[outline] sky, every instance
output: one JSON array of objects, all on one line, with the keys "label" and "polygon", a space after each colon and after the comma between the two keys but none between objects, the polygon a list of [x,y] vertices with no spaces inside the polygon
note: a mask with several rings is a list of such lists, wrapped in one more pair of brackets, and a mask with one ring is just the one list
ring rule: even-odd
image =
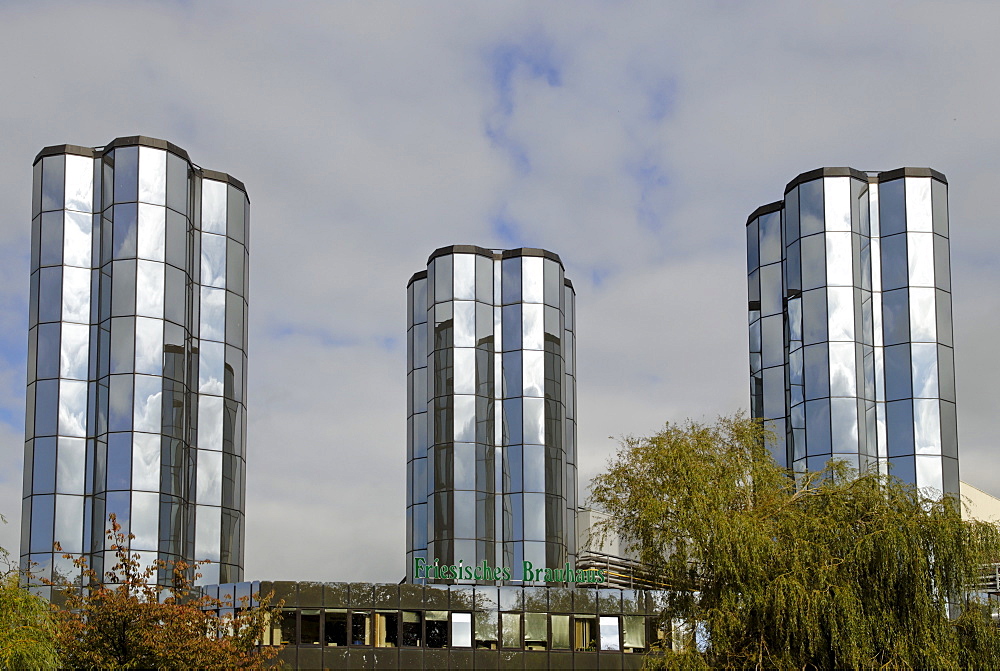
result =
[{"label": "sky", "polygon": [[559,253],[577,292],[580,491],[605,466],[622,436],[651,434],[668,421],[710,420],[749,407],[744,222],[757,206],[781,199],[785,184],[798,174],[824,165],[883,171],[903,166],[932,166],[949,178],[961,478],[1000,495],[996,447],[1000,312],[1000,231],[993,199],[1000,190],[999,6],[988,2],[568,2],[20,2],[0,3],[0,415],[0,545],[16,553],[19,542],[32,160],[41,147],[58,144],[102,146],[116,137],[141,134],[169,140],[187,150],[195,163],[242,179],[251,198],[246,578],[254,579],[398,581],[405,573],[405,284],[438,246],[473,243],[487,248],[540,247]]}]

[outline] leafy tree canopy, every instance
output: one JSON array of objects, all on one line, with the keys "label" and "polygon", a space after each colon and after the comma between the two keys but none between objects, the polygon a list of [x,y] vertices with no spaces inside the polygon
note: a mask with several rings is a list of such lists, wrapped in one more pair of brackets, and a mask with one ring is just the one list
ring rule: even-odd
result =
[{"label": "leafy tree canopy", "polygon": [[[98,576],[82,557],[74,560],[82,570],[85,586],[54,583],[65,602],[56,614],[59,622],[58,642],[63,664],[68,667],[86,669],[202,669],[264,668],[266,661],[278,653],[275,648],[261,648],[258,644],[274,610],[269,605],[269,596],[261,598],[259,605],[225,603],[202,594],[192,583],[193,568],[181,562],[172,565],[173,585],[165,590],[153,584],[158,571],[167,567],[159,560],[146,567],[138,554],[127,549],[131,534],[126,537],[112,514],[107,539],[118,561],[105,576]],[[217,613],[226,606],[235,609],[235,615],[220,617]]]},{"label": "leafy tree canopy", "polygon": [[56,649],[56,629],[47,601],[20,586],[20,574],[16,567],[11,565],[7,551],[0,547],[0,669],[30,668],[35,669],[57,668],[58,664]]},{"label": "leafy tree canopy", "polygon": [[841,462],[831,462],[822,472],[792,475],[775,464],[763,442],[768,434],[759,422],[739,415],[721,418],[714,424],[668,424],[654,436],[624,438],[607,471],[592,482],[591,501],[611,514],[602,531],[618,534],[666,585],[666,615],[700,634],[696,645],[649,660],[656,665],[787,668],[956,667],[1000,668],[1000,633],[975,588],[986,565],[1000,560],[1000,532],[988,523],[962,521],[959,502],[874,472],[856,473]]}]

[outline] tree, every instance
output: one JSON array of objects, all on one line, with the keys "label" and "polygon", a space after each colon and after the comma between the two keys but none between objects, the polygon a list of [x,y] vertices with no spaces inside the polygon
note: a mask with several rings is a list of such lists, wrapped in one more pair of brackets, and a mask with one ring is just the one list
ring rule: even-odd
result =
[{"label": "tree", "polygon": [[[65,583],[54,583],[65,602],[57,612],[59,624],[58,642],[63,664],[72,668],[114,669],[135,668],[168,669],[204,668],[208,669],[263,668],[266,661],[278,653],[276,648],[262,648],[258,645],[275,609],[269,605],[270,595],[260,598],[260,605],[252,606],[246,601],[235,604],[203,595],[192,583],[194,568],[180,561],[170,567],[174,584],[165,590],[153,584],[157,571],[168,567],[160,560],[144,567],[140,555],[127,549],[131,534],[126,537],[112,514],[107,537],[118,562],[102,577],[88,566],[84,558],[73,559],[84,577],[84,586]],[[233,616],[219,616],[220,608],[235,609]]]},{"label": "tree", "polygon": [[642,558],[665,587],[666,617],[684,624],[688,632],[699,632],[697,644],[649,660],[652,665],[790,668],[927,667],[996,667],[1000,666],[1000,631],[992,623],[989,609],[974,590],[985,565],[1000,560],[1000,532],[991,524],[962,521],[959,502],[948,496],[941,497],[876,472],[855,473],[842,462],[831,462],[822,472],[793,475],[775,465],[765,445],[766,431],[759,422],[738,416],[720,418],[716,424],[669,424],[654,436],[624,438],[607,471],[593,480],[591,500],[611,515],[603,531],[615,533]]},{"label": "tree", "polygon": [[47,601],[31,593],[20,585],[20,572],[10,564],[7,551],[0,547],[0,561],[5,567],[0,572],[0,669],[27,668],[40,669],[57,668],[59,661],[55,646],[56,628]]}]

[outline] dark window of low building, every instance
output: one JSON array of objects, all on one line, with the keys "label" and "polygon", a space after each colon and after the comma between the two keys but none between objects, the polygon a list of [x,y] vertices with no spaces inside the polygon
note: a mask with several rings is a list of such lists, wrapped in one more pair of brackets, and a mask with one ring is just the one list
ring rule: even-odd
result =
[{"label": "dark window of low building", "polygon": [[445,648],[448,644],[448,611],[426,611],[425,615],[426,623],[426,639],[428,648]]},{"label": "dark window of low building", "polygon": [[274,639],[281,644],[286,645],[298,645],[297,626],[297,611],[293,609],[285,609],[280,614],[278,620]]},{"label": "dark window of low building", "polygon": [[320,645],[320,625],[321,611],[318,609],[304,609],[301,611],[300,632],[300,643],[303,645]]},{"label": "dark window of low building", "polygon": [[402,616],[402,646],[417,647],[421,646],[422,632],[422,620],[420,612],[408,611],[403,611]]},{"label": "dark window of low building", "polygon": [[375,614],[375,647],[398,647],[398,624],[399,616],[397,611],[377,611]]},{"label": "dark window of low building", "polygon": [[371,645],[371,617],[369,612],[353,612],[351,618],[351,641],[352,645],[366,646]]},{"label": "dark window of low building", "polygon": [[328,610],[325,612],[324,633],[324,639],[327,646],[347,646],[347,610]]}]

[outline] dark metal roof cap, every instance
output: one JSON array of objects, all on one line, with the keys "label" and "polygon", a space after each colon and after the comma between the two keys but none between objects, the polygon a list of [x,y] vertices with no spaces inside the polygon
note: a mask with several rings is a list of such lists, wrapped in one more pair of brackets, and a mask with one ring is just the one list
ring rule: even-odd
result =
[{"label": "dark metal roof cap", "polygon": [[427,263],[430,264],[432,260],[438,257],[454,254],[474,254],[484,256],[493,259],[496,255],[489,249],[473,245],[451,245],[436,249],[428,258]]},{"label": "dark metal roof cap", "polygon": [[904,167],[877,173],[877,182],[886,182],[905,177],[930,177],[948,185],[947,179],[944,174],[933,169],[924,167]]},{"label": "dark metal roof cap", "polygon": [[784,201],[777,201],[758,207],[748,218],[746,223],[747,227],[753,220],[762,215],[769,214],[774,212],[781,211],[784,207]]},{"label": "dark metal roof cap", "polygon": [[521,248],[505,250],[492,250],[474,245],[452,245],[436,249],[428,258],[428,265],[436,258],[453,254],[474,254],[484,256],[494,260],[524,257],[540,257],[552,260],[563,266],[561,259],[558,255],[547,250],[532,248]]},{"label": "dark metal roof cap", "polygon": [[825,177],[851,177],[868,183],[868,177],[864,172],[848,167],[823,167],[817,169],[805,172],[800,174],[787,184],[784,191],[786,194],[792,189],[802,183]]},{"label": "dark metal roof cap", "polygon": [[247,195],[247,191],[243,182],[227,173],[202,168],[192,162],[186,150],[166,140],[140,135],[117,137],[105,146],[91,148],[69,144],[49,146],[44,148],[36,155],[33,165],[44,157],[68,154],[94,158],[105,155],[118,147],[143,146],[166,150],[185,160],[204,178],[224,182],[235,187]]}]

